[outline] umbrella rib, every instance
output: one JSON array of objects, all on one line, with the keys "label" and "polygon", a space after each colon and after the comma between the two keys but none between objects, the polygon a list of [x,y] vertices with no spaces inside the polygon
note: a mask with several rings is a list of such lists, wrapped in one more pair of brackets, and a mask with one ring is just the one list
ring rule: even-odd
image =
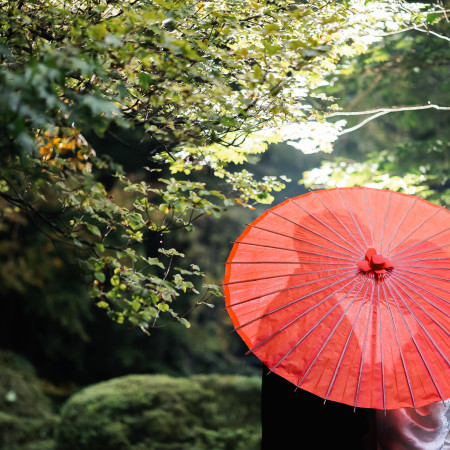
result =
[{"label": "umbrella rib", "polygon": [[363,235],[359,225],[356,221],[352,213],[340,191],[339,188],[336,188],[346,208],[353,220],[366,247],[367,249],[368,245]]},{"label": "umbrella rib", "polygon": [[429,220],[444,209],[444,207],[441,207],[428,217],[421,223],[414,228],[409,234],[403,237],[403,239],[398,242],[394,247],[390,249],[389,253],[386,255],[388,256],[402,243],[418,230],[421,227]]},{"label": "umbrella rib", "polygon": [[[330,382],[326,395],[324,399],[326,401],[327,400],[333,385],[339,369],[343,358],[347,349],[350,339],[352,335],[357,322],[365,300],[370,284],[368,283],[364,294],[351,329],[343,349],[336,367],[331,381]],[[355,296],[350,305],[347,309],[344,314],[349,310],[350,306],[352,306],[354,301],[361,291],[364,286],[369,280],[367,278],[365,282],[361,287],[357,294]]]},{"label": "umbrella rib", "polygon": [[[348,229],[345,225],[336,215],[333,210],[328,207],[323,201],[315,192],[311,191],[312,193],[323,205],[333,216],[341,225],[347,232],[348,234],[355,242],[359,247],[362,252],[365,253],[365,251],[360,244],[353,235]],[[349,242],[344,239],[344,241],[348,243],[350,245],[357,251],[358,249]]]},{"label": "umbrella rib", "polygon": [[408,258],[421,254],[428,253],[445,248],[446,247],[450,246],[450,244],[446,244],[440,246],[427,249],[414,253],[406,255],[401,256],[397,258],[396,255],[390,257],[389,259],[392,261],[407,261],[409,262]]},{"label": "umbrella rib", "polygon": [[388,213],[390,208],[392,193],[394,192],[390,191],[390,194],[388,199],[388,203],[386,209],[385,218],[383,224],[382,231],[380,239],[380,241],[378,249],[378,253],[381,254],[381,248],[383,240],[385,228],[387,221]]},{"label": "umbrella rib", "polygon": [[[407,292],[405,288],[402,288],[398,282],[394,283],[412,300],[414,304],[422,310],[447,336],[450,336],[450,332],[429,312],[422,306]],[[413,292],[418,293],[416,291],[412,290]],[[434,306],[433,302],[431,304]],[[437,309],[441,311],[438,307]]]},{"label": "umbrella rib", "polygon": [[[334,234],[342,240],[347,244],[356,250],[357,250],[354,246],[342,236],[338,233],[332,228],[328,225],[326,224],[318,218],[313,214],[298,204],[298,203],[291,199],[289,199],[290,201],[307,214],[325,227]],[[353,252],[351,253],[358,254],[354,252]]]},{"label": "umbrella rib", "polygon": [[[397,233],[399,229],[408,215],[410,211],[415,204],[418,198],[416,196],[414,200],[408,208],[400,222],[395,230],[386,246],[383,251],[382,254],[385,254],[387,249],[391,243],[393,239]],[[390,255],[390,250],[389,253]]]},{"label": "umbrella rib", "polygon": [[[266,229],[258,226],[252,225],[246,225],[249,227],[255,228],[263,231],[268,232],[295,240],[303,243],[307,243],[309,245],[313,245],[323,249],[335,252],[343,255],[348,256],[350,256],[344,253],[316,243],[302,239],[291,236],[278,232],[271,230]],[[352,252],[353,251],[349,250],[346,251],[350,252],[359,257],[360,256],[356,253]]]},{"label": "umbrella rib", "polygon": [[367,342],[368,332],[370,320],[372,309],[374,290],[375,284],[376,283],[372,282],[372,289],[368,314],[364,339],[363,349],[362,351],[358,378],[357,389],[355,395],[354,411],[356,410],[362,376],[362,370]]},{"label": "umbrella rib", "polygon": [[[341,281],[345,281],[350,278],[352,279],[343,286],[338,289],[310,308],[285,325],[274,333],[255,346],[250,349],[247,353],[253,352],[260,347],[280,333],[286,329],[302,317],[307,314],[314,309],[322,304],[335,294],[339,292],[350,284],[356,280],[351,276]],[[279,308],[275,310],[265,314],[235,329],[237,330],[247,325],[278,311],[283,308],[313,295],[318,292],[316,291],[292,302]],[[320,289],[323,290],[324,288]]]},{"label": "umbrella rib", "polygon": [[[339,289],[338,291],[334,292],[313,307],[312,309],[322,303],[333,295],[338,292],[349,284],[354,280],[354,275],[350,275],[342,280],[339,280],[327,286],[320,288],[313,292],[292,301],[275,309],[255,318],[248,322],[238,326],[233,330],[237,331],[240,329],[266,317],[283,309],[320,292],[339,283],[347,280],[352,279],[349,283]],[[252,351],[253,349],[249,350]]]},{"label": "umbrella rib", "polygon": [[400,355],[409,390],[413,404],[415,410],[416,408],[416,404],[409,377],[408,372],[404,358],[399,339],[395,323],[389,303],[385,288],[385,283],[381,283],[384,295],[384,299],[387,306],[391,321],[398,348]]},{"label": "umbrella rib", "polygon": [[[406,267],[417,268],[421,268],[429,270],[450,270],[450,267],[436,266],[420,265],[416,265],[402,264],[395,267],[400,268]],[[404,270],[406,269],[401,269]]]},{"label": "umbrella rib", "polygon": [[382,380],[383,402],[383,408],[386,412],[386,402],[385,379],[384,367],[383,346],[383,340],[382,329],[381,310],[380,297],[379,286],[380,282],[376,282],[377,290],[377,302],[379,323],[380,343],[381,366],[382,374]]},{"label": "umbrella rib", "polygon": [[[437,285],[425,280],[421,279],[421,283],[424,283],[432,287],[443,291],[450,294],[450,290],[444,288],[444,287]],[[401,278],[407,277],[412,279],[413,280],[417,280],[417,277],[414,277],[408,274],[411,271],[400,269],[399,268],[400,272],[403,272],[407,272],[403,274],[403,277],[401,275],[401,273],[399,275],[397,272],[397,278]],[[439,277],[440,280],[449,281],[444,279]],[[436,278],[430,275],[429,275],[430,278]],[[421,274],[426,276],[428,274]],[[416,274],[418,272],[412,272]]]},{"label": "umbrella rib", "polygon": [[[328,311],[325,315],[321,317],[311,329],[288,351],[270,370],[272,372],[280,364],[302,343],[328,316],[341,302],[345,300],[363,279],[364,278],[360,278],[354,286],[332,307]],[[316,355],[314,359],[300,381],[297,385],[297,389],[304,378],[312,367],[315,362],[326,345],[337,327],[343,319],[345,314],[352,304],[355,298],[346,309],[336,325],[329,335],[328,335],[326,340],[322,347]]]},{"label": "umbrella rib", "polygon": [[[448,335],[450,334],[440,322],[438,321],[421,305],[397,282],[393,281],[392,284],[395,284],[405,295],[409,297],[410,300],[424,313],[440,328]],[[416,319],[419,324],[435,346],[443,358],[447,363],[450,367],[450,362],[444,354],[426,329],[418,319]],[[402,299],[402,301],[411,313],[415,317],[414,313]]]},{"label": "umbrella rib", "polygon": [[[440,276],[432,275],[427,273],[414,271],[400,267],[396,267],[396,272],[401,271],[401,272],[412,273],[418,275],[424,276],[426,277],[435,279],[447,282],[449,281],[448,278],[438,277]],[[436,287],[438,287],[437,284]]]},{"label": "umbrella rib", "polygon": [[353,270],[349,270],[349,271],[328,276],[328,277],[316,279],[308,282],[293,286],[292,286],[267,293],[263,294],[235,303],[228,306],[230,307],[243,304],[248,302],[262,298],[271,295],[295,289],[309,285],[315,283],[324,281],[337,276],[341,276],[342,274],[346,274],[353,273]]},{"label": "umbrella rib", "polygon": [[[396,268],[403,270],[408,270],[403,268],[413,268],[420,269],[420,268],[428,270],[450,270],[450,267],[438,266],[420,265],[415,265],[403,264],[399,265],[396,265]],[[420,272],[415,272],[418,273],[422,273]]]},{"label": "umbrella rib", "polygon": [[356,263],[352,262],[347,263],[343,262],[327,262],[319,260],[320,261],[304,261],[300,260],[292,261],[275,260],[257,261],[238,261],[234,260],[232,261],[227,261],[223,264],[229,265],[236,264],[294,264],[299,265],[308,264],[327,265],[346,266],[350,265],[356,267]]},{"label": "umbrella rib", "polygon": [[[345,247],[326,237],[319,233],[292,220],[277,213],[270,209],[269,209],[265,211],[267,211],[297,226],[306,230],[335,245],[347,251],[349,251],[354,254],[359,256],[357,253],[352,251],[352,250]],[[343,241],[347,243],[347,241],[340,236],[335,232],[334,232],[337,236],[341,238]]]},{"label": "umbrella rib", "polygon": [[[404,282],[405,284],[408,283],[415,286],[421,290],[441,300],[446,303],[450,303],[449,301],[430,291],[408,279],[406,281],[404,277],[399,276],[396,278],[398,278]],[[408,288],[419,296],[423,298],[426,302],[430,304],[440,311],[449,318],[450,314],[445,311],[433,303],[430,299],[426,298],[424,298],[422,294],[413,289],[408,285]],[[424,282],[426,281],[422,280],[420,281]],[[444,290],[447,292],[449,291]],[[411,278],[413,277],[408,277]],[[426,283],[429,284],[431,283]]]},{"label": "umbrella rib", "polygon": [[288,251],[310,255],[313,255],[323,257],[348,261],[352,261],[356,264],[353,259],[351,259],[348,257],[345,258],[343,257],[334,256],[323,254],[312,252],[289,248],[275,247],[275,246],[259,244],[242,241],[236,241],[233,243],[240,244],[249,245],[264,248],[269,248],[279,250]]},{"label": "umbrella rib", "polygon": [[368,202],[366,187],[364,187],[364,191],[366,203],[368,213],[369,225],[370,230],[371,234],[372,243],[372,247],[375,247],[373,232],[373,228],[372,226],[370,210]]},{"label": "umbrella rib", "polygon": [[[408,247],[407,247],[393,255],[392,255],[390,259],[394,258],[400,254],[423,243],[428,241],[433,238],[438,236],[441,234],[446,232],[450,230],[450,226],[439,232],[426,238],[425,238],[420,241],[413,244]],[[442,247],[436,247],[432,249],[434,250]]]},{"label": "umbrella rib", "polygon": [[301,276],[320,273],[323,272],[328,272],[332,270],[340,271],[343,269],[339,268],[335,268],[337,269],[325,269],[316,271],[296,273],[289,273],[277,275],[269,276],[265,276],[260,278],[256,278],[244,280],[226,282],[221,285],[225,286],[239,284],[248,282],[261,281],[269,279],[288,277],[295,276]]},{"label": "umbrella rib", "polygon": [[408,260],[408,263],[414,262],[431,261],[446,260],[450,261],[450,257],[449,256],[445,256],[445,257],[424,258],[417,259],[413,260]]},{"label": "umbrella rib", "polygon": [[[389,282],[386,282],[386,286],[400,314],[414,344],[422,360],[433,383],[442,401],[445,401],[434,378],[430,368],[427,363],[426,359],[425,359],[409,326],[406,320],[391,291]],[[392,286],[393,289],[399,298],[413,316],[416,321],[423,330],[423,327],[419,320],[404,301],[398,292],[393,283]]]}]

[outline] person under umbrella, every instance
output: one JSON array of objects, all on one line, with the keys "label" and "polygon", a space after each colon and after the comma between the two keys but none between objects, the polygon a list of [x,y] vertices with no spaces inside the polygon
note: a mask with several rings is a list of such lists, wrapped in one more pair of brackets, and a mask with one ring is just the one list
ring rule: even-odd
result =
[{"label": "person under umbrella", "polygon": [[[253,353],[272,371],[300,388],[324,399],[358,408],[375,409],[385,411],[412,407],[420,416],[421,408],[440,401],[443,406],[435,417],[446,417],[446,399],[450,397],[449,289],[450,251],[449,211],[419,198],[391,191],[363,188],[345,188],[313,192],[288,200],[264,213],[246,229],[234,245],[227,263],[224,287],[226,306],[237,331]],[[396,422],[399,416],[386,412],[385,421],[378,419],[380,436],[390,428],[387,424]],[[411,423],[417,423],[417,417],[407,414]]]}]

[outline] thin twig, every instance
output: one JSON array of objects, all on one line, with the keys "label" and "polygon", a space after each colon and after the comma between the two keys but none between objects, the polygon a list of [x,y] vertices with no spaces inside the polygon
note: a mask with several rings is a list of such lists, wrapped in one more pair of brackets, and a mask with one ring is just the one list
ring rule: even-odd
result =
[{"label": "thin twig", "polygon": [[441,39],[442,39],[450,41],[450,38],[446,36],[442,35],[428,29],[422,29],[418,27],[413,27],[414,30],[419,31],[424,33],[433,35]]},{"label": "thin twig", "polygon": [[446,110],[450,110],[450,106],[442,106],[431,104],[427,105],[409,106],[402,107],[382,108],[367,111],[349,112],[340,111],[329,114],[328,117],[343,116],[352,116],[367,115],[371,114],[371,116],[364,120],[356,126],[342,130],[337,134],[340,135],[346,134],[356,130],[363,126],[370,121],[375,119],[383,115],[388,114],[394,112],[409,111],[424,110],[429,109]]}]

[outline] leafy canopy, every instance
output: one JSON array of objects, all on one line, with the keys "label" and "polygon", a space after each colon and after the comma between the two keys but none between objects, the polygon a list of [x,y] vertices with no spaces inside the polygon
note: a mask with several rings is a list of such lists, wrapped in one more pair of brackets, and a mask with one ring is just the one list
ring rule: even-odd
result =
[{"label": "leafy canopy", "polygon": [[166,0],[85,0],[79,1],[33,0],[8,2],[0,7],[0,188],[2,222],[39,226],[47,240],[64,249],[72,260],[79,263],[93,299],[117,322],[129,321],[147,331],[167,314],[189,327],[187,319],[173,308],[173,300],[186,293],[198,293],[197,306],[219,292],[217,285],[207,284],[200,295],[194,279],[203,275],[196,262],[184,261],[182,251],[164,246],[165,236],[189,231],[197,219],[206,214],[218,216],[223,209],[238,204],[249,207],[256,202],[271,203],[271,191],[283,189],[286,178],[265,177],[258,181],[248,170],[236,167],[266,149],[268,143],[287,139],[300,130],[303,123],[321,123],[326,112],[337,108],[332,99],[316,91],[343,56],[365,51],[381,30],[395,29],[410,21],[415,14],[401,2],[224,0],[209,2]]}]

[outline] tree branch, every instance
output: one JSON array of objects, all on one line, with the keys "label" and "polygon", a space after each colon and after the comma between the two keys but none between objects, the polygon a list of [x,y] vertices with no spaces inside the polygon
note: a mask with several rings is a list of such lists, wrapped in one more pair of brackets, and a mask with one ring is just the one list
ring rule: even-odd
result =
[{"label": "tree branch", "polygon": [[360,128],[366,124],[370,121],[375,119],[381,116],[394,112],[409,111],[413,111],[431,109],[443,110],[450,111],[450,106],[442,106],[431,104],[427,105],[422,105],[399,107],[385,108],[381,108],[367,111],[349,112],[340,111],[329,114],[327,117],[345,116],[351,116],[372,115],[367,118],[357,125],[353,127],[345,129],[338,133],[339,136],[345,134],[352,132]]},{"label": "tree branch", "polygon": [[417,27],[413,27],[414,30],[419,31],[424,33],[433,35],[441,39],[447,40],[450,41],[450,38],[446,36],[442,35],[428,29],[424,29]]}]

